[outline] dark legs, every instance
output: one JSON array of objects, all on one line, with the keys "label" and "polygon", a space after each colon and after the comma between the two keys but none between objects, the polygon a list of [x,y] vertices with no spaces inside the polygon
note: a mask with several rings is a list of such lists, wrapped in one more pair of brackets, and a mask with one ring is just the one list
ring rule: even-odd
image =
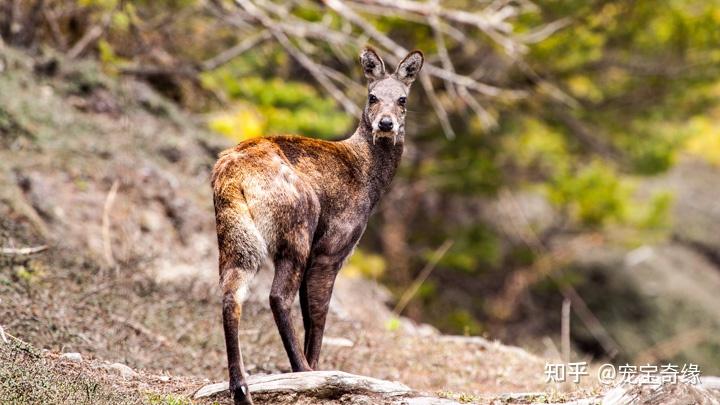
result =
[{"label": "dark legs", "polygon": [[317,368],[329,305],[336,276],[339,269],[339,265],[334,265],[322,266],[314,265],[307,271],[303,280],[300,295],[300,301],[303,313],[303,318],[305,329],[305,335],[304,354],[312,370]]},{"label": "dark legs", "polygon": [[252,405],[252,401],[250,395],[247,383],[245,379],[245,371],[241,352],[238,339],[238,332],[243,296],[246,286],[240,286],[238,278],[234,275],[228,274],[223,285],[223,323],[227,353],[229,377],[229,388],[236,405]]},{"label": "dark legs", "polygon": [[291,310],[294,299],[299,290],[304,270],[304,261],[281,256],[275,263],[275,274],[271,289],[270,298],[270,304],[276,324],[280,333],[283,344],[288,356],[293,372],[304,371],[312,371],[304,355],[299,346],[292,320]]}]

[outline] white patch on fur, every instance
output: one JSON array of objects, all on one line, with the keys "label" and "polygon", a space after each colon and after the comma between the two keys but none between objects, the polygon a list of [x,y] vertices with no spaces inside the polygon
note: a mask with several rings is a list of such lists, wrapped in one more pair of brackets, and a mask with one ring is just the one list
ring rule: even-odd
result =
[{"label": "white patch on fur", "polygon": [[288,192],[290,198],[299,198],[300,194],[296,185],[299,179],[299,178],[292,168],[283,163],[280,166],[279,172],[274,181],[277,183],[278,190],[284,190]]},{"label": "white patch on fur", "polygon": [[236,302],[240,304],[244,302],[247,298],[249,289],[250,280],[246,280],[242,280],[239,287],[234,294]]}]

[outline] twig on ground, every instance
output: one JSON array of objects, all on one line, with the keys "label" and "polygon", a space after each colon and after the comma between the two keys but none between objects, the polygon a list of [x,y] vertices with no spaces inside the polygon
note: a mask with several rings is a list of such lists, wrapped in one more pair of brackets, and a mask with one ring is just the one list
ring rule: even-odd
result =
[{"label": "twig on ground", "polygon": [[7,332],[0,325],[0,333],[2,336],[2,338],[5,343],[9,343],[7,339],[8,338],[9,338],[15,341],[24,345],[30,346],[29,343],[28,343],[21,339],[16,337],[11,334]]},{"label": "twig on ground", "polygon": [[112,185],[107,195],[103,209],[102,222],[102,231],[104,254],[106,262],[109,267],[114,267],[116,263],[113,256],[110,226],[110,212],[118,191],[119,181],[115,180]]},{"label": "twig on ground", "polygon": [[20,256],[29,255],[42,252],[49,248],[45,245],[40,245],[40,246],[17,248],[4,247],[0,248],[0,254],[8,256]]}]

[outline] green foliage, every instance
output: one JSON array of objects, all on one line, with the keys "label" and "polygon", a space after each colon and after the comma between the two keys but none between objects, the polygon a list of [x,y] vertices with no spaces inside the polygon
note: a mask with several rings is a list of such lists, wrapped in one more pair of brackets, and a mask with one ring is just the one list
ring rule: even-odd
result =
[{"label": "green foliage", "polygon": [[502,258],[500,248],[500,242],[497,236],[487,227],[478,224],[455,230],[456,241],[448,252],[444,255],[439,264],[444,267],[469,273],[480,272],[484,267],[493,266],[497,266]]},{"label": "green foliage", "polygon": [[436,296],[437,292],[437,284],[432,281],[426,281],[421,284],[416,294],[416,296],[422,299],[429,300]]},{"label": "green foliage", "polygon": [[189,399],[178,395],[168,394],[148,393],[147,396],[148,403],[152,405],[191,405],[192,401]]},{"label": "green foliage", "polygon": [[436,159],[424,161],[421,170],[421,175],[433,183],[440,191],[459,194],[493,194],[502,183],[502,174],[494,159],[492,151],[483,146],[475,148],[459,142],[447,142],[442,151],[437,155]]},{"label": "green foliage", "polygon": [[[335,138],[346,135],[354,118],[339,110],[333,101],[319,95],[314,88],[305,83],[284,81],[278,78],[266,79],[257,76],[237,77],[230,74],[226,69],[217,73],[205,75],[203,79],[206,86],[213,89],[221,89],[233,99],[252,104],[260,123],[260,130],[255,133],[246,129],[231,128],[220,131],[225,134],[233,132],[251,133],[237,138],[243,139],[264,134],[278,134],[289,133],[324,138]],[[217,130],[217,124],[210,124],[211,128]],[[242,122],[236,124],[241,127]]]},{"label": "green foliage", "polygon": [[469,311],[464,309],[456,309],[449,313],[440,326],[445,330],[453,331],[455,333],[460,333],[464,335],[480,335],[484,331],[483,327]]},{"label": "green foliage", "polygon": [[673,1],[660,3],[646,2],[629,3],[616,1],[595,5],[580,1],[560,2],[542,1],[538,4],[549,16],[572,16],[576,23],[531,48],[531,58],[539,69],[559,79],[569,94],[581,102],[579,116],[599,130],[599,136],[606,134],[606,139],[628,157],[629,169],[640,174],[655,174],[666,170],[672,166],[683,140],[683,127],[687,126],[689,118],[700,111],[707,112],[712,105],[718,105],[718,95],[707,87],[717,82],[717,71],[710,66],[719,61],[720,55],[714,46],[720,38],[716,29],[718,1]]},{"label": "green foliage", "polygon": [[396,331],[401,327],[401,323],[400,319],[396,317],[392,317],[387,320],[385,325],[385,329],[389,331]]},{"label": "green foliage", "polygon": [[358,248],[352,254],[343,268],[343,273],[347,276],[362,276],[367,278],[376,279],[380,278],[385,272],[387,265],[382,255],[374,254]]},{"label": "green foliage", "polygon": [[479,396],[468,393],[462,392],[441,391],[436,393],[438,397],[443,398],[450,399],[458,402],[464,404],[480,403],[483,399]]},{"label": "green foliage", "polygon": [[686,128],[688,135],[686,139],[685,151],[702,159],[716,166],[720,166],[720,122],[714,117],[702,117],[698,116],[690,119]]},{"label": "green foliage", "polygon": [[85,7],[96,7],[105,10],[110,10],[116,7],[118,0],[77,0],[78,5]]},{"label": "green foliage", "polygon": [[514,165],[526,173],[533,173],[542,175],[546,178],[556,176],[567,171],[574,158],[568,148],[565,135],[557,129],[539,120],[532,118],[522,119],[519,125],[509,128],[508,134],[503,139],[502,148],[500,152],[501,159],[508,165]]},{"label": "green foliage", "polygon": [[619,179],[614,169],[601,161],[596,160],[574,172],[569,171],[558,176],[553,179],[553,185],[549,190],[549,196],[552,202],[564,209],[568,210],[571,217],[586,225],[602,225],[612,220],[621,221],[625,218],[630,191]]},{"label": "green foliage", "polygon": [[654,229],[664,229],[669,227],[670,213],[674,199],[672,193],[668,192],[660,192],[653,195],[647,207],[640,217],[639,226],[643,228]]}]

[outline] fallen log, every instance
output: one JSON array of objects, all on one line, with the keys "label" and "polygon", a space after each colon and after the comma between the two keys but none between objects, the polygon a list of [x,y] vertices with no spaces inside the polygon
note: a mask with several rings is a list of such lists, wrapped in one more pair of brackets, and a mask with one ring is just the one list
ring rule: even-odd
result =
[{"label": "fallen log", "polygon": [[[248,384],[251,394],[257,398],[270,397],[274,398],[273,403],[281,403],[277,396],[290,395],[295,399],[300,396],[309,398],[324,399],[330,399],[356,395],[374,398],[382,398],[382,403],[415,405],[432,404],[454,405],[459,403],[452,400],[432,397],[418,393],[401,383],[389,381],[337,371],[314,371],[267,375],[253,375],[248,378]],[[206,398],[218,394],[224,394],[228,392],[228,381],[204,386],[195,392],[194,399]]]}]

